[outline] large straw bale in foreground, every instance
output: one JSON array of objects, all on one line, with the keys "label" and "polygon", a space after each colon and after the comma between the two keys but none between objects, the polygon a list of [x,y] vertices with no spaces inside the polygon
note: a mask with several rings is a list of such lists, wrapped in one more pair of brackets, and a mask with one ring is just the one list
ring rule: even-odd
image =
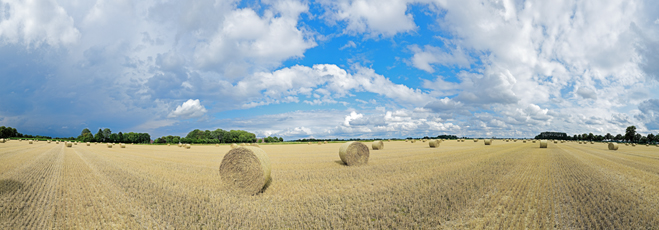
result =
[{"label": "large straw bale in foreground", "polygon": [[191,147],[191,145],[190,144],[186,144],[185,147],[186,149],[190,149]]},{"label": "large straw bale in foreground", "polygon": [[110,148],[112,148],[114,146],[112,145],[113,144],[107,143],[107,147]]},{"label": "large straw bale in foreground", "polygon": [[33,141],[31,140],[30,139],[29,144],[33,144]]},{"label": "large straw bale in foreground", "polygon": [[375,150],[382,150],[384,147],[384,143],[381,141],[374,141],[372,144],[372,149]]},{"label": "large straw bale in foreground", "polygon": [[87,142],[86,145],[89,146],[92,144],[89,142]]},{"label": "large straw bale in foreground", "polygon": [[120,144],[120,148],[126,148],[126,145],[124,144]]},{"label": "large straw bale in foreground", "polygon": [[259,148],[250,146],[245,146],[232,149],[224,156],[219,169],[221,178],[224,184],[231,190],[243,194],[252,195],[262,191],[271,178],[271,170],[270,161],[265,151]]},{"label": "large straw bale in foreground", "polygon": [[64,145],[67,147],[72,147],[72,143],[70,142],[68,142]]},{"label": "large straw bale in foreground", "polygon": [[618,144],[616,143],[610,142],[612,143],[608,143],[608,149],[611,150],[618,150]]},{"label": "large straw bale in foreground", "polygon": [[430,148],[434,148],[439,147],[440,143],[440,141],[438,140],[430,140],[429,142],[429,146]]},{"label": "large straw bale in foreground", "polygon": [[368,147],[364,144],[360,142],[350,141],[352,142],[347,142],[342,145],[339,150],[339,155],[341,160],[348,166],[368,164],[369,152]]},{"label": "large straw bale in foreground", "polygon": [[541,140],[540,143],[540,148],[547,148],[548,141],[546,140]]},{"label": "large straw bale in foreground", "polygon": [[492,141],[491,139],[485,139],[484,142],[485,145],[491,145]]}]

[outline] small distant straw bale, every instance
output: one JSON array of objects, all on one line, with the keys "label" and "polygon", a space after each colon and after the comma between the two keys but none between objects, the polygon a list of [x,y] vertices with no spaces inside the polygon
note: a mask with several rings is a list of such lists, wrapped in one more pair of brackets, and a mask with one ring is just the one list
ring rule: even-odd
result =
[{"label": "small distant straw bale", "polygon": [[113,146],[113,145],[108,143],[107,146],[108,148],[112,148]]},{"label": "small distant straw bale", "polygon": [[434,148],[439,147],[440,143],[440,141],[438,140],[430,140],[429,142],[429,146],[430,148]]},{"label": "small distant straw bale", "polygon": [[72,147],[72,143],[70,142],[68,142],[64,145],[67,147]]},{"label": "small distant straw bale", "polygon": [[609,143],[608,144],[608,149],[611,150],[618,150],[618,144],[616,143],[611,142]]},{"label": "small distant straw bale", "polygon": [[491,145],[492,141],[492,139],[485,139],[484,142],[485,145]]},{"label": "small distant straw bale", "polygon": [[124,144],[120,144],[121,149],[122,148],[126,148],[126,145]]},{"label": "small distant straw bale", "polygon": [[547,142],[548,144],[547,140],[541,140],[540,143],[540,148],[547,148]]},{"label": "small distant straw bale", "polygon": [[232,144],[231,145],[231,149],[237,148],[238,146],[238,145],[234,143]]},{"label": "small distant straw bale", "polygon": [[382,150],[384,148],[384,144],[383,142],[378,140],[379,141],[374,141],[372,144],[372,149],[375,150]]}]

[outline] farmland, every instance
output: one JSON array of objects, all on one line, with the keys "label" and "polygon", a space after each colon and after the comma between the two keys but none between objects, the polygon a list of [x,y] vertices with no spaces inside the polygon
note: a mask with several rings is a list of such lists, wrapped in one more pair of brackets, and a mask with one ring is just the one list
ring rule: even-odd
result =
[{"label": "farmland", "polygon": [[263,229],[364,228],[515,229],[521,228],[640,229],[659,229],[659,147],[621,145],[618,151],[608,151],[606,144],[549,143],[548,149],[540,149],[537,143],[506,142],[498,140],[487,146],[481,142],[443,141],[438,148],[429,148],[427,142],[385,142],[384,150],[371,150],[367,166],[348,167],[339,160],[338,151],[341,143],[317,144],[266,144],[260,146],[269,156],[272,168],[272,182],[264,192],[254,196],[238,195],[227,190],[220,181],[219,168],[222,158],[231,148],[227,145],[194,145],[189,149],[173,146],[129,145],[125,148],[109,148],[101,144],[88,146],[79,144],[67,149],[63,144],[40,142],[32,144],[16,141],[0,144],[0,229],[129,229],[152,228],[212,229],[243,228]]}]

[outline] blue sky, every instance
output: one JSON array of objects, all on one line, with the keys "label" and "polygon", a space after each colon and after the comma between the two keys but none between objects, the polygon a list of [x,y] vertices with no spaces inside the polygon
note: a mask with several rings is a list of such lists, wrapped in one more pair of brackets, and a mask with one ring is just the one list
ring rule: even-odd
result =
[{"label": "blue sky", "polygon": [[165,135],[184,135],[192,129],[244,129],[262,137],[272,135],[288,139],[309,138],[386,138],[448,134],[476,137],[532,137],[543,131],[563,131],[571,135],[592,132],[596,134],[623,133],[626,126],[636,125],[641,134],[659,133],[659,4],[655,1],[512,1],[377,0],[301,1],[127,1],[1,0],[0,8],[0,125],[15,127],[22,133],[56,136],[78,136],[82,129],[109,128],[116,132],[149,132],[153,138]]}]

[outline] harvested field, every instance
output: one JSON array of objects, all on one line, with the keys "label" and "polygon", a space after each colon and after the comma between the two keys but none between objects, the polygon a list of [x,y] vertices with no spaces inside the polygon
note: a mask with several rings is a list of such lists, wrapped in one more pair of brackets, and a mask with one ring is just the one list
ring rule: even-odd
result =
[{"label": "harvested field", "polygon": [[143,228],[214,229],[317,229],[373,228],[416,229],[524,229],[659,229],[659,148],[620,145],[617,151],[609,151],[607,144],[549,143],[547,148],[516,142],[494,141],[491,146],[476,142],[443,142],[438,148],[430,148],[427,143],[387,142],[387,148],[372,152],[366,165],[347,167],[339,158],[339,147],[344,143],[330,143],[321,145],[295,144],[260,144],[270,158],[272,182],[263,192],[253,196],[236,194],[228,191],[219,174],[220,163],[231,146],[197,145],[190,149],[148,145],[132,145],[128,148],[109,148],[104,145],[75,145],[71,148],[40,142],[33,143],[12,141],[0,145],[0,229],[139,229]]}]

